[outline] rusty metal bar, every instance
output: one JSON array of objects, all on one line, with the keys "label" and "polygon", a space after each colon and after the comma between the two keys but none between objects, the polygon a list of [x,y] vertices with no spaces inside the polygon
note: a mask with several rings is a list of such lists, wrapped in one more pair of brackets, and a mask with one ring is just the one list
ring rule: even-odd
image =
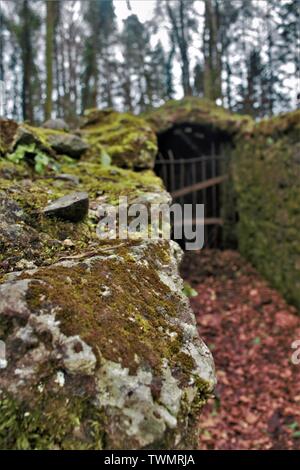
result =
[{"label": "rusty metal bar", "polygon": [[[215,184],[213,187],[212,185],[212,217],[216,217],[218,216],[217,211],[217,189]],[[213,140],[212,142],[212,178],[215,178],[217,174],[216,169],[216,164],[215,155],[216,155],[215,144]]]},{"label": "rusty metal bar", "polygon": [[[182,189],[185,185],[185,164],[184,160],[181,160],[180,173],[180,186]],[[184,202],[184,196],[181,196],[180,201],[180,202],[183,206]]]},{"label": "rusty metal bar", "polygon": [[[197,182],[196,173],[196,166],[195,162],[194,162],[191,169],[192,171],[192,178],[193,186],[195,186]],[[197,190],[194,190],[192,193],[192,202],[195,206],[197,203]]]},{"label": "rusty metal bar", "polygon": [[168,186],[168,179],[169,181],[168,174],[166,164],[166,162],[162,153],[159,154],[160,158],[159,163],[161,165],[162,169],[162,174],[161,172],[162,178],[166,187]]},{"label": "rusty metal bar", "polygon": [[175,190],[175,174],[174,161],[174,157],[173,153],[171,149],[169,149],[168,152],[167,151],[171,164],[172,162],[170,169],[170,190],[171,192]]},{"label": "rusty metal bar", "polygon": [[184,223],[185,222],[192,223],[193,225],[200,224],[207,226],[208,225],[223,225],[224,221],[222,218],[208,218],[200,219],[194,218],[190,220],[188,220],[175,222],[174,225],[180,225]]},{"label": "rusty metal bar", "polygon": [[173,198],[177,198],[191,193],[191,192],[205,189],[221,183],[227,179],[229,175],[224,175],[209,179],[205,181],[200,182],[184,188],[182,188],[171,193],[171,194]]},{"label": "rusty metal bar", "polygon": [[[188,163],[193,163],[193,162],[197,163],[202,161],[203,160],[211,160],[211,156],[204,155],[202,156],[193,158],[181,159],[174,159],[174,161],[166,160],[164,160],[165,163],[170,165],[171,164],[180,164],[183,162],[187,164]],[[217,155],[215,156],[216,160],[223,159],[224,159],[224,155],[223,158],[221,155]],[[158,158],[156,161],[156,164],[160,164],[161,162],[162,161]]]},{"label": "rusty metal bar", "polygon": [[198,146],[194,144],[190,138],[180,129],[175,129],[173,133],[175,134],[173,135],[178,135],[189,147],[194,153],[198,155],[199,150]]},{"label": "rusty metal bar", "polygon": [[[206,181],[206,164],[207,166],[206,160],[203,159],[201,162],[201,177],[202,181]],[[204,205],[204,214],[206,214],[207,204],[207,192],[206,188],[203,188],[202,195],[202,201]],[[204,231],[204,243],[205,245],[208,237],[208,229],[206,225],[205,224]]]}]

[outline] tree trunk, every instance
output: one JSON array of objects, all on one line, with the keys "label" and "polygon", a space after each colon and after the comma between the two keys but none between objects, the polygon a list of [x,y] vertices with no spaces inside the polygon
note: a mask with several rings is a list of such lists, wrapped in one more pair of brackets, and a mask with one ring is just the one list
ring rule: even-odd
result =
[{"label": "tree trunk", "polygon": [[184,93],[185,96],[193,94],[190,83],[190,67],[188,55],[188,47],[186,37],[184,18],[185,18],[184,11],[184,1],[180,0],[180,20],[181,40],[179,45],[181,54],[182,62],[182,77]]},{"label": "tree trunk", "polygon": [[170,5],[167,0],[166,6],[168,14],[171,22],[175,38],[179,49],[181,60],[182,80],[182,84],[184,95],[191,95],[190,76],[189,68],[190,68],[189,60],[188,55],[188,47],[185,35],[184,12],[184,1],[180,0],[179,21],[179,25],[174,13]]},{"label": "tree trunk", "polygon": [[55,13],[54,9],[56,3],[50,0],[46,0],[46,91],[45,114],[45,119],[51,118],[52,108],[52,102],[53,80],[53,55],[54,33],[54,17]]},{"label": "tree trunk", "polygon": [[22,105],[23,119],[33,122],[34,118],[32,98],[32,89],[31,85],[32,71],[33,67],[32,66],[33,61],[32,52],[31,38],[30,31],[30,12],[28,4],[28,0],[23,0],[22,12],[23,22],[22,35],[21,40],[22,54],[23,75],[22,92]]},{"label": "tree trunk", "polygon": [[221,86],[221,57],[218,48],[218,29],[219,31],[217,12],[212,0],[205,0],[205,21],[203,34],[204,60],[204,96],[208,99],[215,101],[217,99],[222,97]]}]

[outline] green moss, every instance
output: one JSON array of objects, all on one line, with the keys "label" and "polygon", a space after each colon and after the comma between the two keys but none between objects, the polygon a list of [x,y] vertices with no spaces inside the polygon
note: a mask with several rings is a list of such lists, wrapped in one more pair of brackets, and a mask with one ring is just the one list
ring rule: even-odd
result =
[{"label": "green moss", "polygon": [[300,112],[291,113],[257,123],[252,133],[237,140],[237,147],[233,158],[234,182],[237,193],[240,221],[238,227],[238,235],[240,250],[281,293],[285,296],[287,300],[300,307],[300,300],[299,267],[297,263],[300,252],[300,240],[298,227],[300,227],[300,209],[299,205],[300,195],[300,183],[298,138],[300,122],[299,118]]},{"label": "green moss", "polygon": [[[149,253],[144,253],[148,266],[124,260],[131,246],[125,245],[119,249],[115,248],[114,252],[119,258],[95,260],[89,270],[84,264],[68,268],[61,266],[53,266],[39,272],[39,278],[48,284],[47,301],[59,306],[57,318],[60,322],[62,331],[67,335],[78,335],[92,347],[97,355],[98,350],[104,358],[117,362],[122,361],[122,365],[134,372],[140,364],[149,364],[154,369],[160,370],[162,358],[166,358],[172,363],[182,363],[182,339],[180,329],[174,326],[170,332],[169,318],[177,315],[174,299],[166,285],[161,282],[156,272],[154,261],[152,261]],[[37,285],[32,288],[29,300],[32,309],[41,309],[46,287]],[[182,378],[186,380],[191,371],[193,364],[189,363]],[[101,285],[110,291],[109,296],[102,296]],[[156,252],[155,256],[155,264],[161,253]],[[168,336],[173,333],[175,339],[171,342]],[[166,257],[167,246],[161,249]],[[139,357],[140,363],[135,361],[135,357]],[[64,282],[67,276],[70,282]],[[101,256],[101,249],[97,252]]]},{"label": "green moss", "polygon": [[121,167],[132,168],[149,168],[153,167],[155,158],[157,151],[156,137],[151,128],[147,123],[140,118],[126,113],[118,113],[111,110],[102,111],[98,110],[87,110],[84,117],[81,132],[82,137],[90,144],[91,148],[89,152],[87,152],[86,159],[91,161],[100,162],[103,152],[111,158],[113,164]]},{"label": "green moss", "polygon": [[[91,207],[96,207],[102,202],[115,205],[119,202],[119,196],[128,196],[128,202],[148,192],[158,192],[162,190],[162,181],[149,170],[135,172],[115,167],[104,167],[98,164],[90,162],[74,162],[67,159],[58,166],[57,173],[50,171],[42,177],[35,174],[33,180],[29,183],[24,184],[24,178],[33,177],[33,173],[28,166],[23,162],[17,165],[4,160],[0,162],[0,192],[3,191],[21,207],[26,215],[26,224],[37,230],[42,237],[40,241],[43,247],[39,249],[38,262],[50,264],[69,252],[76,254],[83,250],[90,250],[91,246],[103,244],[96,235],[97,220],[91,211],[89,215],[82,223],[73,223],[56,219],[51,219],[42,215],[42,209],[51,201],[75,191],[88,191]],[[16,257],[16,261],[22,257],[23,245],[18,248],[17,240],[10,249],[7,245],[2,255],[0,250],[0,262],[3,258]],[[58,179],[56,175],[63,173],[79,177],[79,184],[74,185],[71,181]],[[71,239],[74,245],[70,249],[60,243],[67,238]],[[33,255],[34,261],[37,255]]]},{"label": "green moss", "polygon": [[175,124],[186,123],[195,123],[199,125],[211,126],[216,129],[224,131],[231,135],[238,133],[242,131],[251,130],[253,126],[253,120],[248,116],[233,114],[221,107],[216,105],[210,101],[194,97],[187,97],[181,100],[172,100],[160,107],[152,110],[142,115],[147,122],[151,125],[155,132],[161,132],[166,130]]},{"label": "green moss", "polygon": [[293,135],[296,140],[299,140],[300,124],[300,110],[296,110],[296,111],[285,113],[270,119],[265,119],[258,123],[253,130],[253,133],[257,135],[261,135],[272,138],[266,141],[268,145],[272,144],[273,140],[281,136],[287,132],[290,138]]},{"label": "green moss", "polygon": [[50,144],[48,143],[47,136],[51,133],[57,134],[62,132],[49,130],[28,125],[28,124],[23,123],[19,128],[15,138],[14,149],[19,145],[25,145],[36,144],[40,150],[54,157],[55,153],[51,148]]},{"label": "green moss", "polygon": [[33,395],[30,405],[24,401],[20,402],[7,394],[1,394],[0,401],[0,449],[5,450],[52,450],[58,449],[67,450],[86,450],[90,449],[97,450],[101,449],[104,435],[104,418],[87,397],[67,397],[62,393],[58,394],[54,392],[48,391]]}]

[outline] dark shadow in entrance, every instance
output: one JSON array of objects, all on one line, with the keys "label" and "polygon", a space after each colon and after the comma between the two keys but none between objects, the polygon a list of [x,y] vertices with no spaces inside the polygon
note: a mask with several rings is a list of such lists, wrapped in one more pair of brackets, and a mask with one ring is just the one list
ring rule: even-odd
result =
[{"label": "dark shadow in entrance", "polygon": [[[162,178],[168,191],[173,195],[173,201],[182,204],[192,204],[194,209],[197,204],[205,204],[205,247],[214,248],[222,248],[222,190],[221,183],[225,181],[228,159],[226,153],[226,148],[230,143],[230,139],[226,133],[209,126],[182,123],[173,126],[166,131],[157,134],[159,150],[155,166],[155,173]],[[182,244],[184,248],[186,240],[183,240]]]}]

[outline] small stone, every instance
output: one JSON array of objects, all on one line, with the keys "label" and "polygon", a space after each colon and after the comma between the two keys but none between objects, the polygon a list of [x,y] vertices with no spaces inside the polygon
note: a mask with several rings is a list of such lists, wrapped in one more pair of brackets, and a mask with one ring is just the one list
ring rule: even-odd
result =
[{"label": "small stone", "polygon": [[74,175],[68,174],[60,174],[54,177],[56,178],[54,179],[59,180],[65,181],[75,184],[73,185],[78,185],[79,183],[80,182],[78,177]]},{"label": "small stone", "polygon": [[111,296],[111,289],[107,286],[101,286],[100,293],[101,296],[103,297],[107,297]]},{"label": "small stone", "polygon": [[53,157],[57,156],[54,151],[50,146],[46,144],[39,138],[38,134],[31,129],[21,125],[18,128],[13,141],[11,144],[11,149],[12,151],[16,149],[18,145],[31,146],[29,145],[35,144],[41,151],[46,153]]},{"label": "small stone", "polygon": [[65,377],[63,372],[62,371],[58,371],[56,375],[56,377],[54,381],[56,383],[61,387],[63,387],[65,383]]},{"label": "small stone", "polygon": [[87,192],[76,192],[58,199],[53,202],[44,208],[43,213],[47,216],[54,216],[61,219],[70,221],[74,222],[78,222],[84,219],[88,212],[89,204],[89,198]]},{"label": "small stone", "polygon": [[25,259],[20,259],[16,264],[16,268],[22,270],[29,269],[35,269],[37,267],[34,263],[33,261],[29,261]]},{"label": "small stone", "polygon": [[73,247],[75,246],[74,242],[70,239],[66,239],[63,241],[63,245],[67,247]]},{"label": "small stone", "polygon": [[6,359],[4,359],[0,358],[0,369],[4,369],[6,368],[8,364]]},{"label": "small stone", "polygon": [[50,119],[46,121],[42,124],[42,127],[45,128],[55,130],[69,131],[69,127],[68,124],[62,119],[58,118],[56,119]]},{"label": "small stone", "polygon": [[74,158],[79,159],[83,153],[89,149],[89,145],[76,135],[72,134],[54,134],[48,136],[48,141],[52,149],[53,149],[59,154],[64,154]]}]

